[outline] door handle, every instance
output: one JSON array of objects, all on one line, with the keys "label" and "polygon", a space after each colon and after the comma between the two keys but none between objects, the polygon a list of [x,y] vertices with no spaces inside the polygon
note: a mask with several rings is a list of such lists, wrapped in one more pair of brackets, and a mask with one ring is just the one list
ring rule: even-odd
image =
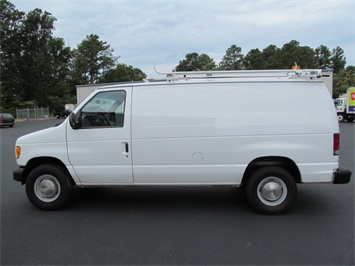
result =
[{"label": "door handle", "polygon": [[122,154],[125,155],[128,159],[129,155],[129,146],[128,142],[124,142],[122,143],[123,145],[123,150]]}]

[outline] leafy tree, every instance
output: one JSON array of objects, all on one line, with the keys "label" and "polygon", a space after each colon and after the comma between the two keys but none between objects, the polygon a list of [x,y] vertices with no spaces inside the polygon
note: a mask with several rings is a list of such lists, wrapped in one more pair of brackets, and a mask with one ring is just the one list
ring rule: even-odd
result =
[{"label": "leafy tree", "polygon": [[262,51],[264,59],[264,67],[261,69],[280,69],[282,68],[280,60],[281,56],[281,50],[275,45],[270,45],[264,49]]},{"label": "leafy tree", "polygon": [[316,67],[322,69],[328,69],[332,68],[331,59],[331,52],[328,47],[322,45],[315,49],[315,55]]},{"label": "leafy tree", "polygon": [[332,55],[331,57],[332,65],[334,73],[339,73],[340,71],[340,70],[344,69],[346,62],[344,54],[344,50],[342,48],[338,47],[336,47],[336,48],[332,50]]},{"label": "leafy tree", "polygon": [[59,99],[63,99],[63,96],[68,88],[64,81],[69,72],[68,63],[70,59],[70,49],[64,46],[64,41],[60,38],[54,38],[52,34],[54,27],[55,18],[49,13],[39,9],[35,9],[26,14],[15,9],[15,6],[6,0],[1,0],[1,105],[7,108],[14,107],[22,107],[26,104],[34,104],[42,106],[51,106],[59,101],[49,101],[52,94],[60,95]]},{"label": "leafy tree", "polygon": [[253,49],[244,57],[244,63],[247,69],[289,69],[296,63],[303,68],[310,68],[333,69],[336,74],[339,70],[344,69],[345,63],[344,51],[339,47],[330,51],[328,47],[322,45],[313,50],[313,49],[307,46],[300,46],[298,41],[293,40],[294,41],[284,44],[281,49],[274,45],[270,45],[261,52],[257,49]]},{"label": "leafy tree", "polygon": [[178,66],[176,67],[176,71],[196,71],[200,70],[200,67],[198,61],[198,53],[191,53],[186,55],[184,60],[180,61]]},{"label": "leafy tree", "polygon": [[334,81],[333,98],[337,98],[341,94],[346,93],[347,88],[355,86],[355,66],[349,66],[345,69],[342,69],[337,73],[334,74]]},{"label": "leafy tree", "polygon": [[250,50],[248,54],[244,57],[244,61],[243,64],[245,65],[246,69],[252,70],[267,69],[278,69],[282,68],[281,61],[280,63],[280,58],[282,57],[280,49],[274,45],[269,45],[269,46],[265,48],[261,51],[258,49],[254,49]]},{"label": "leafy tree", "polygon": [[213,70],[217,67],[213,59],[208,56],[207,54],[203,54],[199,55],[198,53],[189,53],[191,54],[187,54],[184,60],[180,61],[179,65],[176,67],[176,71],[194,71],[209,70]]},{"label": "leafy tree", "polygon": [[49,13],[40,9],[35,9],[27,14],[23,22],[22,29],[23,34],[22,45],[22,65],[20,69],[23,89],[25,88],[21,97],[25,100],[37,100],[40,106],[46,106],[48,103],[48,96],[58,88],[54,88],[56,81],[52,74],[56,74],[57,69],[53,69],[53,65],[57,64],[55,56],[51,53],[56,43],[60,42],[61,46],[60,48],[63,49],[64,43],[52,36],[54,28],[54,23],[56,19]]},{"label": "leafy tree", "polygon": [[292,40],[292,41],[284,45],[281,49],[281,56],[279,59],[281,63],[280,68],[283,69],[289,69],[297,63],[297,65],[301,66],[303,68],[315,68],[314,55],[314,50],[307,46],[300,46],[298,41]]},{"label": "leafy tree", "polygon": [[70,80],[71,76],[70,69],[70,63],[72,59],[72,52],[70,48],[65,46],[64,40],[61,38],[52,38],[49,44],[49,55],[48,59],[50,64],[50,70],[49,72],[52,78],[49,79],[49,93],[47,99],[48,105],[52,107],[53,110],[57,110],[62,109],[65,103],[72,103],[77,101],[73,97],[73,95],[76,91],[70,85]]},{"label": "leafy tree", "polygon": [[207,71],[216,69],[216,65],[213,59],[206,54],[202,54],[198,56],[198,61],[200,65],[200,70]]},{"label": "leafy tree", "polygon": [[19,68],[21,65],[21,35],[21,26],[25,13],[17,10],[13,4],[5,0],[1,0],[0,3],[0,71],[1,75],[0,90],[0,106],[4,109],[9,109],[14,101],[16,100],[18,92],[21,88],[21,79],[19,75]]},{"label": "leafy tree", "polygon": [[77,82],[77,84],[97,83],[100,78],[108,71],[114,68],[116,61],[119,58],[113,56],[113,50],[107,42],[99,40],[99,36],[91,34],[87,36],[85,40],[82,41],[74,52],[74,59],[73,70],[74,78]]},{"label": "leafy tree", "polygon": [[243,63],[246,69],[251,70],[265,69],[265,59],[263,53],[258,49],[253,49],[249,51],[249,52],[244,58],[244,63]]},{"label": "leafy tree", "polygon": [[140,81],[146,78],[146,74],[141,70],[132,66],[128,66],[124,64],[118,64],[115,68],[108,71],[100,78],[99,82],[102,83],[118,82],[135,81]]},{"label": "leafy tree", "polygon": [[237,45],[232,45],[231,47],[226,50],[226,54],[224,56],[222,60],[219,64],[219,69],[222,70],[239,70],[244,69],[243,60],[244,56],[241,52],[242,50],[241,48],[236,46]]}]

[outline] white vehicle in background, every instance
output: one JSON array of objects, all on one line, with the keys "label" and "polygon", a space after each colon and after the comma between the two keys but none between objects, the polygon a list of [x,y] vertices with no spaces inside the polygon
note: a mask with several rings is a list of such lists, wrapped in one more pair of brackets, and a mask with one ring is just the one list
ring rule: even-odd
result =
[{"label": "white vehicle in background", "polygon": [[[65,121],[57,126],[23,136],[17,140],[15,151],[19,167],[14,173],[14,179],[26,185],[26,193],[32,204],[40,209],[51,210],[61,208],[67,204],[75,187],[122,186],[243,186],[250,205],[260,212],[271,214],[285,212],[294,204],[297,194],[297,183],[346,183],[350,181],[351,171],[339,169],[339,126],[333,102],[323,81],[318,81],[321,70],[266,70],[256,71],[175,72],[167,74],[167,80],[144,83],[118,84],[97,89],[76,108]],[[297,108],[301,102],[303,108]]]},{"label": "white vehicle in background", "polygon": [[347,89],[347,93],[343,95],[342,94],[339,98],[335,99],[335,106],[338,117],[338,122],[342,122],[346,120],[349,122],[353,122],[355,118],[355,87],[351,87]]}]

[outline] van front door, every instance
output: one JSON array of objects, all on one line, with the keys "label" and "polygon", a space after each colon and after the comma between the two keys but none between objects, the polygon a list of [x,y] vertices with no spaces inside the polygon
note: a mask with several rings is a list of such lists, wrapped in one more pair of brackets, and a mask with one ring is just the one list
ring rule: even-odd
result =
[{"label": "van front door", "polygon": [[113,91],[107,91],[99,92],[95,95],[75,114],[77,124],[74,130],[68,122],[67,133],[68,157],[82,185],[112,185],[126,183],[133,183],[132,164],[130,149],[131,144],[130,135],[131,124],[130,113],[131,94],[132,88],[123,88]]}]

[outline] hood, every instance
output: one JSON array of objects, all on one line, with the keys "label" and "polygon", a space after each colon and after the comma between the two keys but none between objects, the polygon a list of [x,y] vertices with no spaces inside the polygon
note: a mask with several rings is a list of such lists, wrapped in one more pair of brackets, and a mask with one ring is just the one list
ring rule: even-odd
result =
[{"label": "hood", "polygon": [[47,143],[62,142],[66,140],[66,123],[64,122],[57,126],[41,130],[22,136],[18,138],[16,144],[28,144],[43,143]]}]

